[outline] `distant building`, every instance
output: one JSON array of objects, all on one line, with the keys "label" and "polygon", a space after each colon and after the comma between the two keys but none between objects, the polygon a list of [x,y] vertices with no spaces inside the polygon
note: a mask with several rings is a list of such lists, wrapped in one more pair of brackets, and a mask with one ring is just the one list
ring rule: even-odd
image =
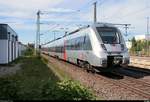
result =
[{"label": "distant building", "polygon": [[36,46],[32,43],[28,43],[28,47],[33,48]]},{"label": "distant building", "polygon": [[137,40],[150,40],[150,34],[145,34],[147,35],[136,35],[135,38]]}]

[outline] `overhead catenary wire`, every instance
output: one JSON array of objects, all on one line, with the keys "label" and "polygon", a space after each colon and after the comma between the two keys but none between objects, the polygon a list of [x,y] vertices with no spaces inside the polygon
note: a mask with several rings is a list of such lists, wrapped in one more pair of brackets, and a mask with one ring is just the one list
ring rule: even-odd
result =
[{"label": "overhead catenary wire", "polygon": [[[90,1],[80,8],[78,9],[73,9],[75,10],[72,9],[68,9],[68,12],[67,9],[65,12],[65,10],[60,12],[60,11],[55,10],[57,11],[53,10],[55,11],[51,10],[53,11],[44,11],[44,9],[41,13],[42,15],[47,14],[51,14],[52,12],[55,13],[62,13],[59,15],[63,15],[63,13],[66,14],[67,12],[67,15],[71,15],[69,14],[73,15],[72,14],[81,12],[82,10],[87,9],[87,5],[88,7],[90,3],[92,5],[93,0],[90,0]],[[69,11],[70,10],[70,13]]]},{"label": "overhead catenary wire", "polygon": [[50,29],[40,34],[45,34],[58,27],[60,25],[58,24],[54,26]]},{"label": "overhead catenary wire", "polygon": [[[87,9],[87,6],[89,6],[89,5],[93,5],[93,0],[90,0],[86,5],[82,6],[83,7],[76,10],[76,13],[81,13],[81,11],[83,11],[86,8]],[[103,0],[102,2],[101,1],[99,5],[102,5],[105,2],[105,0]],[[45,13],[45,14],[48,14],[49,13],[44,11],[43,15]],[[49,32],[50,30],[47,31],[43,33],[46,33]],[[66,26],[73,25],[70,23],[69,25]],[[97,2],[97,0],[95,0],[94,2]],[[71,14],[75,12],[70,13]],[[77,24],[75,26],[77,26]],[[55,26],[58,27],[58,26]],[[68,13],[69,14],[69,13]]]},{"label": "overhead catenary wire", "polygon": [[[75,10],[74,11],[76,12],[71,12],[67,14],[78,13],[84,10],[85,9],[87,9],[87,6],[91,7],[88,5],[93,5],[93,2],[97,2],[97,0],[92,1],[94,0],[90,0],[90,1],[80,8]],[[50,12],[48,11],[43,11],[41,12],[42,16],[44,14],[50,14]],[[100,4],[100,5],[104,3],[105,0],[103,0]],[[61,13],[61,15],[62,15],[62,14]],[[74,16],[74,15],[73,14],[73,16]]]},{"label": "overhead catenary wire", "polygon": [[112,20],[117,19],[115,20],[119,19],[123,19],[130,16],[134,16],[140,13],[149,9],[150,7],[149,5],[148,7],[144,7],[144,8],[136,10],[137,11],[130,12],[120,17],[117,17]]}]

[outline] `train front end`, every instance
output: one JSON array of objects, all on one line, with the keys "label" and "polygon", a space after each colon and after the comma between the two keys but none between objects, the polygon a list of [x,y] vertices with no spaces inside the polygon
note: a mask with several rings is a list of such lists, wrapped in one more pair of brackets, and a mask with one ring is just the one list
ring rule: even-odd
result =
[{"label": "train front end", "polygon": [[102,26],[100,27],[96,27],[96,33],[97,33],[100,44],[100,47],[101,51],[100,49],[101,65],[103,67],[121,66],[119,65],[123,66],[127,66],[129,64],[130,60],[130,59],[127,47],[126,46],[124,39],[119,29],[113,26]]}]

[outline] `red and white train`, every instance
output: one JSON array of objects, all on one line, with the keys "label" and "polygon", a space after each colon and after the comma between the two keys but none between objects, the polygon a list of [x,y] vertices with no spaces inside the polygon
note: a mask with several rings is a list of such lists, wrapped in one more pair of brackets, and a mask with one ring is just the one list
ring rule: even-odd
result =
[{"label": "red and white train", "polygon": [[76,31],[69,33],[65,36],[61,38],[59,38],[46,44],[42,46],[42,53],[48,54],[48,55],[56,57],[60,59],[74,63],[80,66],[85,67],[89,70],[93,70],[93,67],[101,68],[106,69],[110,68],[113,65],[128,65],[130,61],[128,60],[130,59],[127,47],[126,46],[125,42],[120,30],[118,28],[111,24],[105,23],[94,23],[96,24],[89,25],[89,26],[78,29]]}]

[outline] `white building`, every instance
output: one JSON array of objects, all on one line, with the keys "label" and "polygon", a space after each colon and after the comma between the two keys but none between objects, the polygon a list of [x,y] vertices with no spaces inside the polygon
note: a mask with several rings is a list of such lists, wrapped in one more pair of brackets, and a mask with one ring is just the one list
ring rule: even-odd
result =
[{"label": "white building", "polygon": [[126,43],[127,48],[130,49],[131,49],[132,45],[132,42],[128,41]]},{"label": "white building", "polygon": [[18,58],[18,37],[16,33],[9,25],[5,24],[0,24],[0,64],[9,64],[7,63],[11,62],[17,58]]},{"label": "white building", "polygon": [[149,35],[147,34],[145,35],[136,35],[135,38],[137,40],[150,40],[150,33]]}]

